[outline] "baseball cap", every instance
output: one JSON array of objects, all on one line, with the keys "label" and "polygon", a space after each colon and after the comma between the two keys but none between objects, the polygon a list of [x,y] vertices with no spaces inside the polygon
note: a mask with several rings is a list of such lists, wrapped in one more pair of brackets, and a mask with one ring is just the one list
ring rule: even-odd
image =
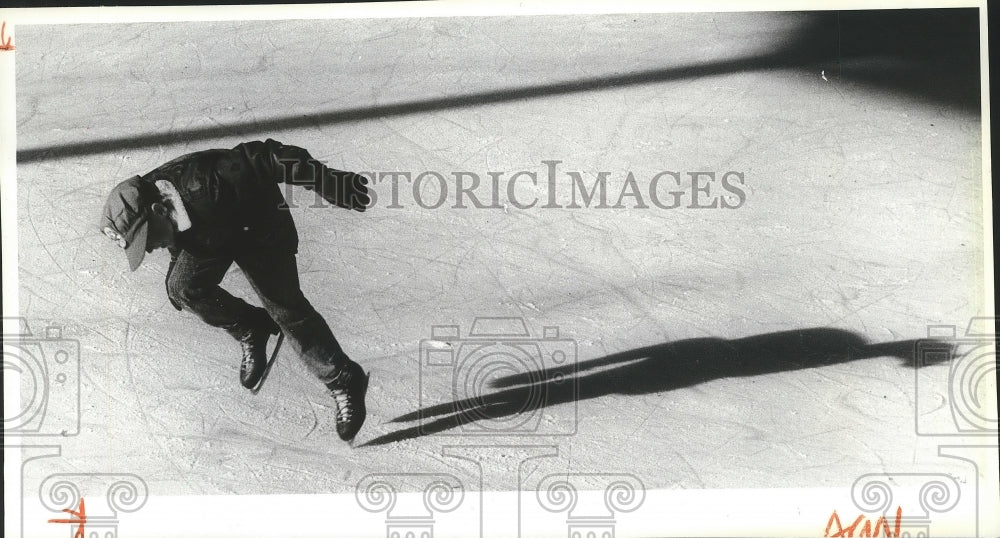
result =
[{"label": "baseball cap", "polygon": [[104,234],[115,241],[125,251],[131,271],[135,271],[143,260],[147,245],[148,222],[151,204],[159,200],[159,190],[150,182],[143,180],[137,175],[116,185],[109,194],[105,204],[100,227]]}]

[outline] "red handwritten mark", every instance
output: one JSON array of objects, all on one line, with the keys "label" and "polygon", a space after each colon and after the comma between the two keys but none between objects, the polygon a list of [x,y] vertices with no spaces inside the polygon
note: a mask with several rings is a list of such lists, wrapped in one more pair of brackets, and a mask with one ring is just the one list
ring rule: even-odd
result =
[{"label": "red handwritten mark", "polygon": [[5,32],[6,22],[3,22],[0,26],[0,51],[12,51],[16,49],[11,43],[12,38],[5,37]]},{"label": "red handwritten mark", "polygon": [[71,524],[78,523],[79,525],[73,538],[85,538],[84,527],[86,520],[84,500],[81,496],[78,512],[67,509],[62,510],[80,519],[51,519],[47,521],[50,523],[66,523]]},{"label": "red handwritten mark", "polygon": [[[824,538],[834,538],[843,537],[852,538],[859,525],[864,519],[865,523],[860,532],[859,537],[866,538],[873,538],[878,537],[881,531],[886,538],[900,538],[900,533],[902,510],[899,506],[896,513],[894,531],[891,535],[890,533],[889,524],[883,515],[877,519],[873,530],[871,520],[866,520],[864,515],[860,515],[847,527],[843,527],[840,519],[835,509],[829,520],[824,534]],[[834,523],[836,523],[837,531],[835,534],[829,534]]]}]

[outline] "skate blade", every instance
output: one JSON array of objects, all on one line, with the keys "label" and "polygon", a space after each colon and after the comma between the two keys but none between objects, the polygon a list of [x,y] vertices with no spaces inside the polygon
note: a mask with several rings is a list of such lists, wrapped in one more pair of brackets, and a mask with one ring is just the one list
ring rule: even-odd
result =
[{"label": "skate blade", "polygon": [[284,333],[280,331],[270,358],[260,379],[254,388],[250,389],[251,394],[256,395],[262,389],[276,359],[284,339]]}]

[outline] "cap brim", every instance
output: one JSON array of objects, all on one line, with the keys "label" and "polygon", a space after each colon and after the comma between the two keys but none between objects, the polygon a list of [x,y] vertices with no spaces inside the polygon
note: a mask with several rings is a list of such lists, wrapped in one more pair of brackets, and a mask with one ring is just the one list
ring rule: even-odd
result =
[{"label": "cap brim", "polygon": [[125,249],[131,271],[135,271],[142,263],[146,250],[147,244],[148,222],[142,222],[136,231],[130,243]]}]

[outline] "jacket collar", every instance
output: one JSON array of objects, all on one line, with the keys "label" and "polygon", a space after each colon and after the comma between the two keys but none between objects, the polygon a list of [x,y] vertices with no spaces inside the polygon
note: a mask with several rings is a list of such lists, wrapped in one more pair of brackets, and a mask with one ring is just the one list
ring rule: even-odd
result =
[{"label": "jacket collar", "polygon": [[191,221],[184,205],[183,200],[173,184],[166,180],[157,180],[155,183],[161,194],[169,199],[173,208],[171,215],[177,227],[177,232],[183,232],[191,228]]}]

